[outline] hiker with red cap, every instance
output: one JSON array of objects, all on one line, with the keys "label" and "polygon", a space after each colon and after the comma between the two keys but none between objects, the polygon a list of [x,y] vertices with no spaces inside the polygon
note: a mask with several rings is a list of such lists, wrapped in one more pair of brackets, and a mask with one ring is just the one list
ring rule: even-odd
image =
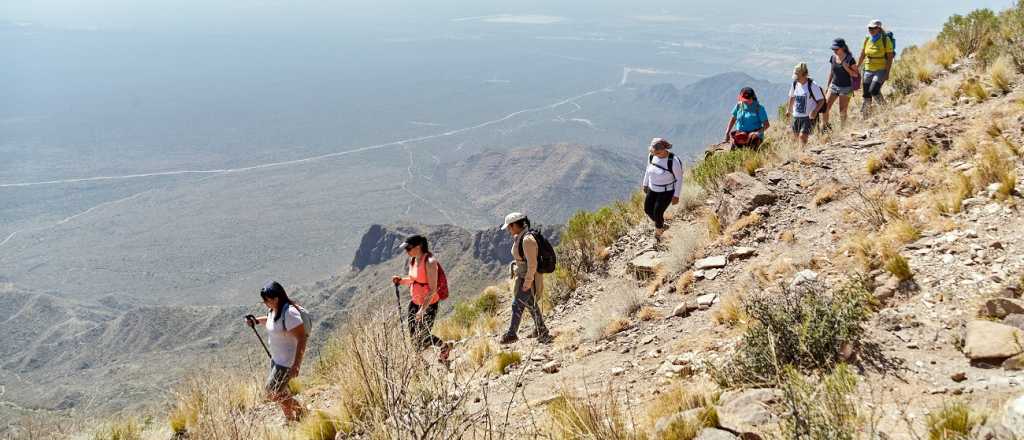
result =
[{"label": "hiker with red cap", "polygon": [[725,135],[725,142],[731,142],[732,146],[757,148],[763,140],[765,131],[769,128],[768,116],[764,106],[760,104],[753,89],[749,87],[744,87],[737,98],[738,102],[734,107]]},{"label": "hiker with red cap", "polygon": [[442,268],[430,251],[427,239],[420,235],[414,235],[405,239],[400,247],[409,256],[407,277],[396,275],[391,278],[394,285],[410,285],[411,299],[408,305],[407,322],[410,333],[420,349],[430,346],[441,347],[439,361],[447,365],[449,355],[453,346],[431,333],[433,324],[437,314],[440,301],[447,296],[447,281]]},{"label": "hiker with red cap", "polygon": [[679,203],[679,196],[683,180],[683,166],[681,160],[669,151],[673,145],[666,140],[661,138],[654,138],[651,142],[648,161],[642,183],[645,196],[644,211],[655,224],[655,239],[659,242],[667,226],[663,217],[670,204],[674,205]]}]

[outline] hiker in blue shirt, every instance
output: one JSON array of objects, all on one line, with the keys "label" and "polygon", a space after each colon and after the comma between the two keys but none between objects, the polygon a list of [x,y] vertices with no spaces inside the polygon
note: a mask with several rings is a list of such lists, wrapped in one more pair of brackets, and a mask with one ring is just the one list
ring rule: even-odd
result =
[{"label": "hiker in blue shirt", "polygon": [[763,140],[765,131],[769,128],[768,116],[764,106],[759,103],[753,89],[749,87],[744,87],[737,98],[737,102],[732,111],[732,115],[726,131],[725,142],[731,142],[734,147],[746,147],[757,148]]}]

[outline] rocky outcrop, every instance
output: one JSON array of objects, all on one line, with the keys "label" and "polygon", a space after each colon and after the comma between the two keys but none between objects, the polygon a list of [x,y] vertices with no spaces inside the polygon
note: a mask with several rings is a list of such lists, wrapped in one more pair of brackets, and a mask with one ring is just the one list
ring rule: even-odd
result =
[{"label": "rocky outcrop", "polygon": [[722,224],[729,225],[741,217],[752,212],[758,207],[771,205],[777,200],[778,196],[764,184],[747,174],[740,172],[735,172],[725,176],[722,180],[721,185],[722,192],[716,212]]},{"label": "rocky outcrop", "polygon": [[964,352],[971,360],[1002,360],[1023,353],[1022,342],[1024,338],[1024,331],[1015,327],[993,322],[981,320],[977,320],[969,323],[967,327]]}]

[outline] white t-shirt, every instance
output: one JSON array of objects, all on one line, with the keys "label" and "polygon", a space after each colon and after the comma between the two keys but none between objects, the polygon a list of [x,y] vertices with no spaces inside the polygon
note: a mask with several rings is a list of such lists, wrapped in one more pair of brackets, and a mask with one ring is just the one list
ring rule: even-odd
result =
[{"label": "white t-shirt", "polygon": [[[809,81],[803,85],[796,81],[795,87],[791,88],[788,96],[794,98],[793,103],[792,113],[794,117],[809,117],[811,112],[815,109],[819,102],[825,99],[822,89],[815,83]],[[808,98],[808,84],[812,84],[813,99]]]},{"label": "white t-shirt", "polygon": [[298,341],[296,338],[288,334],[286,330],[291,330],[303,324],[301,314],[296,307],[289,305],[286,309],[285,315],[275,322],[273,310],[269,311],[265,326],[269,334],[268,338],[269,348],[272,360],[275,364],[284,367],[292,367],[297,349]]},{"label": "white t-shirt", "polygon": [[678,156],[673,156],[672,160],[671,173],[669,173],[669,158],[660,158],[654,155],[653,160],[649,160],[642,183],[642,187],[646,187],[655,192],[659,192],[674,191],[677,196],[681,193],[681,188],[683,180],[683,166],[681,161]]}]

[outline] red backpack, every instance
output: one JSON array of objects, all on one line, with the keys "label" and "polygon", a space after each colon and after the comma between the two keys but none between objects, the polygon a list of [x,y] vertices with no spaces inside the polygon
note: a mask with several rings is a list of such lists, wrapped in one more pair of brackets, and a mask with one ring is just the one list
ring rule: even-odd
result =
[{"label": "red backpack", "polygon": [[[447,277],[445,272],[443,268],[439,262],[437,263],[438,271],[438,281],[437,279],[438,287],[438,292],[439,300],[446,300],[449,295],[449,290]],[[414,284],[421,285],[428,285],[428,283],[421,283],[413,281]],[[414,259],[409,259],[409,266],[412,266],[414,262]],[[430,256],[426,257],[429,258]]]}]

